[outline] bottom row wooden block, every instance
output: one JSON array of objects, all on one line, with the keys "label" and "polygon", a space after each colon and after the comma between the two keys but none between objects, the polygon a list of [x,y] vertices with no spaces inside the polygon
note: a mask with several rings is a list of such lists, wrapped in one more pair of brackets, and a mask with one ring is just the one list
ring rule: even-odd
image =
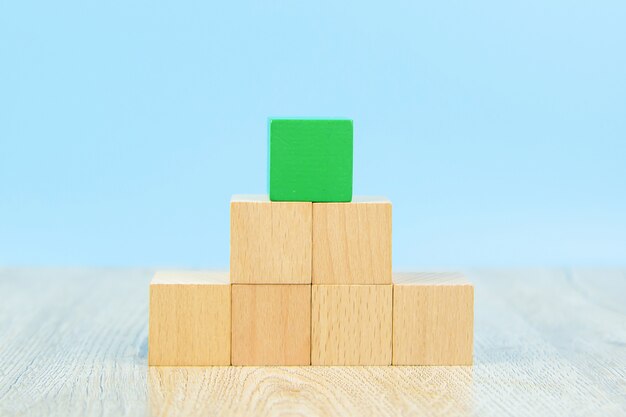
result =
[{"label": "bottom row wooden block", "polygon": [[316,365],[390,365],[392,358],[392,285],[312,285],[312,327],[311,364]]},{"label": "bottom row wooden block", "polygon": [[394,274],[393,339],[393,365],[471,365],[473,361],[474,286],[462,275],[451,273],[407,273],[409,274]]},{"label": "bottom row wooden block", "polygon": [[311,285],[256,285],[242,284],[232,286],[232,365],[310,365],[311,333]]},{"label": "bottom row wooden block", "polygon": [[466,365],[472,364],[473,340],[473,286],[460,275],[448,274],[395,274],[394,285],[278,285],[228,284],[228,273],[160,273],[152,280],[150,292],[149,364],[178,366],[239,365]]},{"label": "bottom row wooden block", "polygon": [[231,292],[228,273],[211,272],[203,273],[188,272],[180,273],[174,272],[170,273],[160,272],[155,275],[150,286],[148,360],[149,365],[182,366],[229,365],[231,361]]}]

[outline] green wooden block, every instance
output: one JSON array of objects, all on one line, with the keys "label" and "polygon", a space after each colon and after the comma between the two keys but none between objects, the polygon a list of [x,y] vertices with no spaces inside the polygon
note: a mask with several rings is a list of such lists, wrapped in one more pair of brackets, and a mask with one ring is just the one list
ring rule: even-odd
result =
[{"label": "green wooden block", "polygon": [[350,202],[352,198],[353,149],[353,120],[335,119],[310,120],[286,119],[269,119],[269,195],[271,201],[343,202]]}]

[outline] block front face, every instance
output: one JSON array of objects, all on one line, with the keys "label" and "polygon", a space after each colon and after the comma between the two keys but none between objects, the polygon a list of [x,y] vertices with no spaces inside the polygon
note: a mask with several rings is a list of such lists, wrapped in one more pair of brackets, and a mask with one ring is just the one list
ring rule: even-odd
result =
[{"label": "block front face", "polygon": [[393,313],[393,365],[471,365],[473,360],[473,308],[474,290],[472,285],[454,278],[450,279],[441,276],[442,281],[438,283],[431,277],[420,283],[394,284]]},{"label": "block front face", "polygon": [[351,201],[352,193],[353,153],[353,124],[351,120],[315,120],[271,119],[269,123],[269,192],[271,201],[347,202]]},{"label": "block front face", "polygon": [[232,365],[310,365],[311,285],[232,285]]},{"label": "block front face", "polygon": [[[231,303],[230,285],[219,282],[215,284],[208,282],[200,284],[181,284],[176,281],[186,281],[185,277],[172,276],[172,284],[165,283],[163,278],[154,281],[150,287],[149,347],[148,358],[149,365],[164,366],[197,366],[230,365]],[[225,273],[226,282],[229,276]]]},{"label": "block front face", "polygon": [[349,203],[339,203],[313,204],[313,234],[312,279],[313,284],[391,284],[392,258],[391,248],[392,242],[392,207],[390,202],[381,198],[359,199]]},{"label": "block front face", "polygon": [[312,365],[390,365],[392,358],[392,285],[312,285],[311,361]]},{"label": "block front face", "polygon": [[312,204],[304,202],[270,202],[266,196],[234,196],[231,202],[231,248],[230,257],[231,283],[278,284],[311,284],[312,232]]}]

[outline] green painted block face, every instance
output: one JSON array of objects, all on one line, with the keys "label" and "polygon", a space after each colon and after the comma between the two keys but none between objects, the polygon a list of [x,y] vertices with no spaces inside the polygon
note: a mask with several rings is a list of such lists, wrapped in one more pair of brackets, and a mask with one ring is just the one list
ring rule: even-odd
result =
[{"label": "green painted block face", "polygon": [[333,119],[323,120],[269,119],[269,195],[271,201],[341,202],[350,202],[352,198],[353,147],[353,121]]}]

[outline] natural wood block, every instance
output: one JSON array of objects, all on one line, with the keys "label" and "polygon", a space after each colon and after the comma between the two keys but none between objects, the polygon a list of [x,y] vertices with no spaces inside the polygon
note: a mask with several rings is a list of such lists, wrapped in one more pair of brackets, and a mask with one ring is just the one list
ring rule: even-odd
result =
[{"label": "natural wood block", "polygon": [[392,258],[391,250],[392,226],[392,205],[388,200],[378,197],[355,197],[351,203],[313,203],[313,235],[312,284],[391,284]]},{"label": "natural wood block", "polygon": [[230,270],[232,283],[249,284],[311,284],[312,231],[312,204],[307,202],[270,202],[267,196],[262,195],[252,196],[239,196],[231,198],[231,235]]},{"label": "natural wood block", "polygon": [[312,285],[311,361],[312,365],[390,365],[392,357],[392,285]]},{"label": "natural wood block", "polygon": [[232,365],[310,365],[311,285],[232,285]]},{"label": "natural wood block", "polygon": [[471,365],[473,361],[473,318],[474,288],[462,274],[444,273],[411,273],[407,274],[394,274],[393,317],[393,365]]},{"label": "natural wood block", "polygon": [[329,119],[269,119],[269,194],[272,201],[346,202],[351,201],[352,193],[353,153],[353,120]]},{"label": "natural wood block", "polygon": [[230,365],[231,297],[228,272],[157,272],[150,283],[149,336],[148,365],[175,366]]}]

